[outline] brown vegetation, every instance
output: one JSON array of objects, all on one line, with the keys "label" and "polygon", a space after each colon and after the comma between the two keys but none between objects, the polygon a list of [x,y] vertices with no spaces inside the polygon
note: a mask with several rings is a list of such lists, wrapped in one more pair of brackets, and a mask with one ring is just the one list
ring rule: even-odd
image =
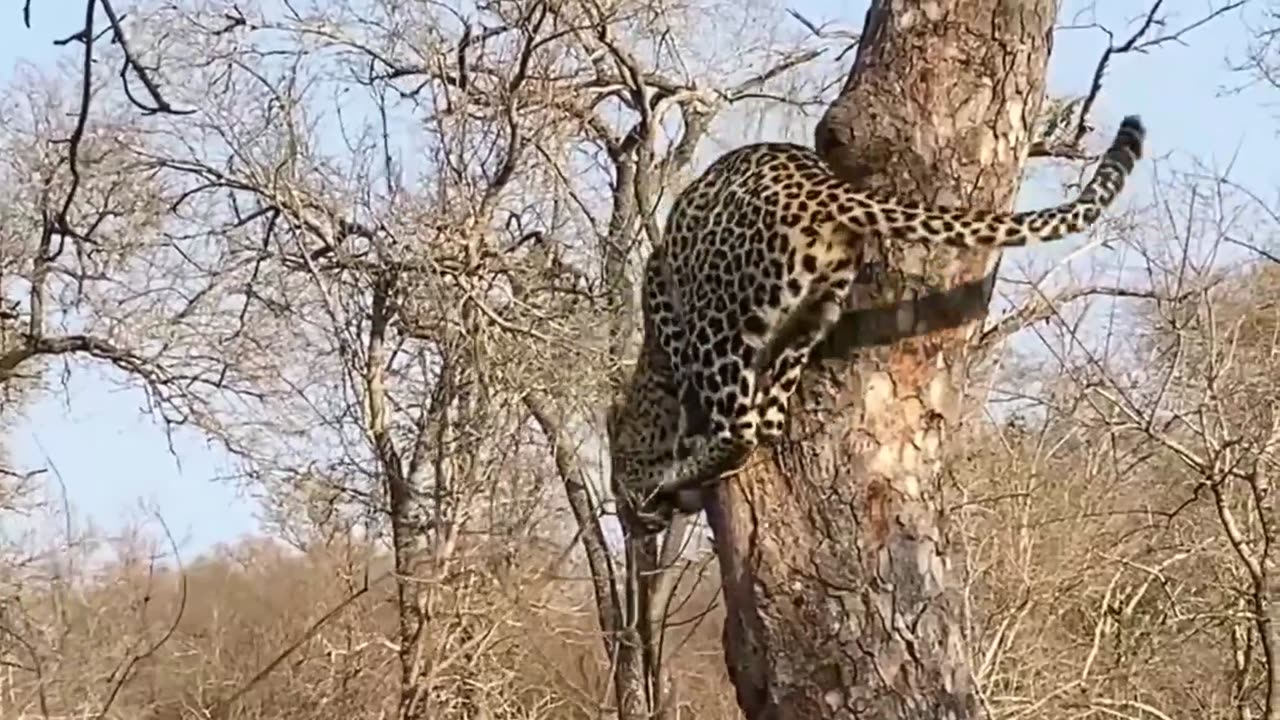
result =
[{"label": "brown vegetation", "polygon": [[[19,468],[0,451],[0,718],[682,718],[903,717],[1280,719],[1280,648],[1274,614],[1274,481],[1280,432],[1280,262],[1272,242],[1280,212],[1264,190],[1167,170],[1095,234],[1130,251],[1106,282],[1010,282],[1015,309],[984,322],[994,258],[888,251],[849,344],[863,350],[852,366],[837,346],[803,393],[808,404],[857,400],[839,423],[797,409],[797,438],[722,495],[710,548],[701,534],[656,581],[621,545],[605,478],[602,413],[635,354],[637,264],[658,237],[670,196],[717,152],[831,108],[817,143],[852,177],[948,203],[1009,204],[1024,156],[1087,159],[1098,94],[1067,104],[1041,98],[1054,3],[876,1],[863,37],[770,5],[686,0],[250,3],[91,0],[64,43],[71,64],[19,70],[0,108],[0,423],[11,422],[83,361],[111,368],[113,380],[141,390],[162,422],[196,429],[225,450],[264,503],[263,535],[195,558],[181,558],[160,515],[113,539],[71,522],[52,467]],[[1119,55],[1151,52],[1233,15],[1230,1],[1181,16],[1157,0],[1114,38],[1092,77]],[[1265,86],[1276,78],[1275,30],[1261,30],[1236,72]],[[891,445],[911,472],[868,475],[862,456]],[[872,408],[863,396],[884,377],[900,390]]]}]

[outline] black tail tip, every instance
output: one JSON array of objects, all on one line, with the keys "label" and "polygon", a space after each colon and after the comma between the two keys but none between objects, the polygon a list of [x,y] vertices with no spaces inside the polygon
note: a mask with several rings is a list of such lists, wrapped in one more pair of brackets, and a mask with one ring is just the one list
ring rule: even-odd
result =
[{"label": "black tail tip", "polygon": [[1138,115],[1131,115],[1124,117],[1112,145],[1112,149],[1128,149],[1136,158],[1142,158],[1143,148],[1146,132],[1144,125]]}]

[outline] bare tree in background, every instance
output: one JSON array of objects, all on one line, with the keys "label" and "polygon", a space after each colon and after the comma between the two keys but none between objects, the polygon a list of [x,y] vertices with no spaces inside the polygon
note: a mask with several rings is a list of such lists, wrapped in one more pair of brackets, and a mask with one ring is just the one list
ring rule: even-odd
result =
[{"label": "bare tree in background", "polygon": [[[635,261],[656,238],[658,209],[695,161],[695,148],[724,109],[817,92],[790,76],[820,55],[824,38],[781,52],[772,33],[712,56],[694,56],[688,31],[708,10],[695,4],[510,2],[407,7],[386,1],[333,3],[318,7],[136,3],[127,12],[90,0],[84,26],[65,41],[84,51],[62,103],[80,107],[54,128],[37,112],[9,140],[41,156],[16,163],[11,181],[26,190],[30,222],[15,224],[3,281],[27,296],[13,306],[10,321],[42,328],[55,316],[67,324],[63,338],[28,333],[0,359],[0,373],[38,372],[37,358],[62,352],[106,360],[145,385],[166,422],[197,427],[236,455],[243,479],[266,491],[275,530],[306,552],[351,531],[390,538],[399,612],[396,632],[386,639],[400,668],[399,718],[448,712],[476,718],[499,704],[504,685],[480,686],[468,679],[499,661],[504,616],[489,612],[479,585],[524,562],[535,538],[572,539],[554,512],[553,479],[562,481],[590,571],[619,715],[643,718],[676,705],[658,697],[664,621],[674,575],[650,588],[652,560],[620,566],[606,535],[610,521],[589,447],[616,379],[633,351]],[[258,679],[235,691],[202,700],[202,712],[234,713]],[[27,181],[43,172],[63,194],[44,192]],[[126,70],[120,79],[92,69],[99,59]],[[530,578],[506,575],[506,592],[517,593]]]},{"label": "bare tree in background", "polygon": [[[1013,408],[987,435],[958,454],[953,469],[968,496],[956,503],[968,556],[964,570],[965,617],[972,633],[974,668],[994,713],[1004,717],[1088,713],[1157,717],[1274,718],[1276,694],[1274,600],[1268,569],[1274,564],[1272,489],[1275,467],[1276,264],[1271,255],[1278,215],[1273,204],[1219,174],[1200,170],[1181,172],[1157,168],[1158,208],[1132,231],[1149,242],[1105,272],[1117,280],[1096,294],[1097,302],[1043,314],[1048,325],[1035,331],[1043,346],[1024,359],[1011,359],[991,389],[993,402]],[[1179,668],[1176,677],[1157,668]]]},{"label": "bare tree in background", "polygon": [[[1277,265],[1265,256],[1260,264],[1252,256],[1234,269],[1224,264],[1210,268],[1204,259],[1226,254],[1231,244],[1255,245],[1236,233],[1256,234],[1242,220],[1249,215],[1259,228],[1274,228],[1280,216],[1251,193],[1241,193],[1228,182],[1204,193],[1205,183],[1190,181],[1171,187],[1170,196],[1180,189],[1182,228],[1166,227],[1182,244],[1167,253],[1153,253],[1146,263],[1166,271],[1153,273],[1165,298],[1140,315],[1139,332],[1130,343],[1115,341],[1108,357],[1096,353],[1067,374],[1081,395],[1088,424],[1112,434],[1112,444],[1137,446],[1157,457],[1172,498],[1162,506],[1169,526],[1192,526],[1196,542],[1145,571],[1166,588],[1166,610],[1173,622],[1198,620],[1210,630],[1208,637],[1231,683],[1230,699],[1239,718],[1280,718],[1280,643],[1272,569],[1277,561],[1277,529],[1273,497],[1276,473],[1280,471],[1280,391],[1276,363],[1280,325],[1277,321]],[[1109,621],[1109,634],[1133,634],[1153,605],[1134,602]],[[1182,590],[1193,583],[1206,584],[1198,593]],[[1145,359],[1141,364],[1124,361],[1133,356]]]}]

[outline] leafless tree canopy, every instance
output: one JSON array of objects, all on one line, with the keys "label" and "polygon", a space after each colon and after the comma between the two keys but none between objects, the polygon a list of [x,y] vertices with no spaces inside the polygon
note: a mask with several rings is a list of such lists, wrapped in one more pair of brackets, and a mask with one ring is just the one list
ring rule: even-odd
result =
[{"label": "leafless tree canopy", "polygon": [[[674,538],[659,574],[624,548],[609,488],[603,413],[629,375],[638,335],[637,273],[678,190],[720,152],[760,137],[804,141],[832,103],[876,77],[866,66],[910,33],[909,23],[863,24],[851,9],[829,19],[763,0],[498,0],[494,2],[87,0],[62,13],[33,2],[6,11],[18,31],[56,40],[57,62],[16,64],[0,102],[0,430],[20,428],[34,405],[63,398],[72,373],[129,389],[165,429],[194,432],[220,448],[262,507],[260,535],[199,554],[185,553],[158,510],[144,508],[126,533],[107,533],[81,520],[55,463],[15,459],[0,433],[0,718],[523,718],[762,717],[743,688],[787,674],[803,643],[735,655],[744,611],[724,596],[768,557],[731,558],[718,526],[716,555],[702,531]],[[974,710],[995,718],[1280,718],[1280,642],[1274,609],[1274,478],[1280,470],[1280,209],[1273,191],[1179,160],[1144,162],[1145,184],[1067,259],[1044,260],[1037,276],[1003,267],[988,318],[965,318],[963,408],[939,457],[938,527],[957,665],[972,678]],[[989,132],[1074,181],[1128,108],[1108,83],[1115,64],[1157,63],[1167,47],[1215,41],[1206,27],[1247,27],[1247,43],[1222,49],[1224,86],[1276,100],[1276,9],[1261,2],[1135,3],[1128,17],[1028,0],[1054,32],[1100,33],[1107,49],[1080,72],[1089,95],[1047,98],[1033,57],[1001,78],[1023,111]],[[833,117],[825,142],[872,148],[843,167],[873,185],[907,185],[939,202],[1000,204],[1023,168],[1007,157],[1008,184],[964,174],[977,138],[940,107],[868,120],[870,104]],[[875,1],[869,20],[947,6],[957,23],[978,0],[925,3]],[[876,334],[893,303],[860,316],[886,358],[924,346]],[[853,504],[848,512],[871,524],[873,506]],[[871,705],[848,717],[894,717]]]}]

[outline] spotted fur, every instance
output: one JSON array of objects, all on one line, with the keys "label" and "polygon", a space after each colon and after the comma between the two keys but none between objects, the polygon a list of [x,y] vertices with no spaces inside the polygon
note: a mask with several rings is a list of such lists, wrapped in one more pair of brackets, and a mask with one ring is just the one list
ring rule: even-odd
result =
[{"label": "spotted fur", "polygon": [[678,195],[667,221],[664,242],[646,261],[642,300],[644,343],[629,386],[612,409],[609,418],[613,487],[622,505],[651,533],[666,527],[674,512],[699,512],[703,490],[741,466],[758,445],[776,442],[783,432],[787,406],[814,347],[831,331],[863,262],[864,250],[882,240],[977,248],[1012,247],[1056,240],[1090,228],[1119,194],[1141,154],[1146,131],[1137,116],[1126,117],[1088,184],[1075,200],[1052,208],[1014,213],[938,208],[860,192],[836,176],[813,149],[786,143],[756,143],[725,153]]}]

